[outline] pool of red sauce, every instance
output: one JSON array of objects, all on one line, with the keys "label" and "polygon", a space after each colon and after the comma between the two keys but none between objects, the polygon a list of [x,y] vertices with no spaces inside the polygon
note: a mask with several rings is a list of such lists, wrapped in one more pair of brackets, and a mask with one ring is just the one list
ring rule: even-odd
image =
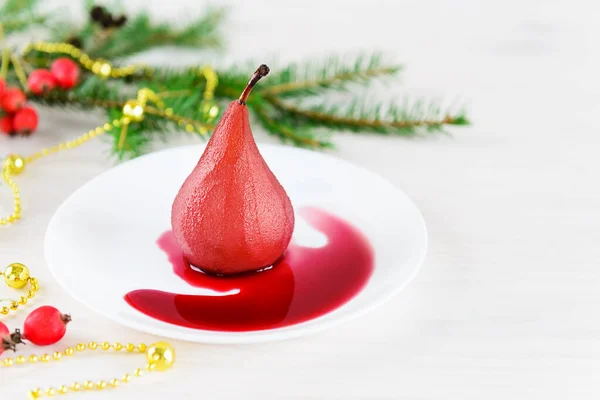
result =
[{"label": "pool of red sauce", "polygon": [[270,268],[260,271],[228,277],[209,275],[190,266],[175,242],[172,232],[168,231],[161,235],[156,244],[166,253],[176,275],[192,286],[212,290],[216,294],[179,294],[150,289],[133,290],[125,295],[125,299],[132,307],[149,316],[168,323],[191,328],[215,331],[229,331],[233,332],[262,330],[289,326],[313,319],[335,310],[359,293],[369,280],[374,266],[374,255],[371,246],[362,233],[340,218],[318,208],[304,208],[299,212],[313,227],[327,236],[327,245],[318,248],[302,247],[292,243],[282,258]]}]

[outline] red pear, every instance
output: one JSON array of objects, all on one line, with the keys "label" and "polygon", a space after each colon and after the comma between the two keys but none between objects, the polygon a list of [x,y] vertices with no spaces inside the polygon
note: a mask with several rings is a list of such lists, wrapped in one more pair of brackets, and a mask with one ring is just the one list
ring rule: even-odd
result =
[{"label": "red pear", "polygon": [[246,101],[253,86],[270,71],[266,65],[261,65],[251,78],[239,99],[232,102],[219,122],[198,163],[181,188],[173,204],[171,220],[174,236],[185,256],[191,264],[209,273],[228,275],[258,270],[270,266],[283,255],[289,244],[293,232],[295,219],[291,202],[287,194],[260,154],[251,131]]}]

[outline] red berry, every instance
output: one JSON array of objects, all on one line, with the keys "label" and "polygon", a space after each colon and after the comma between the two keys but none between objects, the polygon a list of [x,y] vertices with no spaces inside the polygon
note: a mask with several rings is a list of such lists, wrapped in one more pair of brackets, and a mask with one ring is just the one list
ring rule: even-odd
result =
[{"label": "red berry", "polygon": [[72,59],[68,58],[59,58],[52,63],[51,68],[51,72],[56,80],[58,84],[58,86],[64,89],[69,89],[75,86],[79,79],[80,71],[79,67]]},{"label": "red berry", "polygon": [[0,118],[0,130],[5,134],[11,136],[14,132],[14,119],[12,115],[7,114]]},{"label": "red berry", "polygon": [[0,77],[0,97],[4,91],[6,87],[6,83],[4,79]]},{"label": "red berry", "polygon": [[0,342],[1,340],[0,349],[0,354],[1,354],[6,350],[9,348],[7,343],[6,342],[9,337],[10,337],[9,330],[1,321],[0,323]]},{"label": "red berry", "polygon": [[26,106],[17,111],[14,117],[13,124],[13,131],[18,134],[25,136],[29,136],[36,129],[38,125],[38,115],[35,109],[29,106]]},{"label": "red berry", "polygon": [[26,97],[24,93],[20,89],[14,88],[7,88],[4,92],[1,99],[1,106],[5,111],[9,113],[13,113],[23,107],[26,102]]},{"label": "red berry", "polygon": [[[0,354],[2,354],[5,350],[9,350],[9,349],[14,351],[16,348],[16,344],[12,341],[11,336],[11,335],[8,328],[4,324],[0,322]],[[20,340],[20,335],[19,337],[19,342]]]},{"label": "red berry", "polygon": [[61,314],[59,310],[51,306],[42,306],[31,312],[26,319],[24,323],[23,338],[39,346],[50,345],[56,343],[62,339],[66,332],[66,324],[71,321],[71,317],[66,314]]},{"label": "red berry", "polygon": [[45,69],[37,69],[32,72],[29,76],[27,82],[29,90],[33,93],[39,95],[43,94],[53,89],[56,85],[56,81],[54,76],[49,70]]}]

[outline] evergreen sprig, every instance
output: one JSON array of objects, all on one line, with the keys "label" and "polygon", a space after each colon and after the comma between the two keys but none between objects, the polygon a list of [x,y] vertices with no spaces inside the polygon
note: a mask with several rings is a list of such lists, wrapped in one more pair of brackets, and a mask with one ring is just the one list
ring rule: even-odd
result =
[{"label": "evergreen sprig", "polygon": [[402,66],[384,63],[382,54],[376,53],[374,54],[363,54],[353,57],[330,57],[321,62],[308,62],[286,66],[271,76],[263,91],[264,95],[292,97],[304,95],[319,95],[324,89],[347,90],[350,83],[368,84],[374,78],[393,77],[401,70]]},{"label": "evergreen sprig", "polygon": [[[376,79],[393,80],[403,68],[399,65],[388,62],[380,53],[341,57],[330,57],[320,62],[313,61],[286,65],[272,68],[272,73],[255,88],[247,103],[257,120],[267,132],[290,144],[311,148],[332,148],[331,135],[332,131],[368,132],[406,136],[439,131],[450,125],[465,125],[469,123],[464,110],[443,108],[437,101],[423,100],[386,103],[373,98],[365,99],[364,95],[355,91],[356,85],[368,86]],[[69,91],[56,90],[40,95],[29,94],[31,100],[51,106],[77,108],[100,108],[105,110],[110,120],[121,118],[124,102],[135,98],[138,89],[147,88],[164,95],[165,106],[180,122],[157,108],[154,113],[147,113],[142,122],[130,124],[124,146],[116,146],[122,134],[116,129],[106,132],[114,138],[114,152],[121,158],[136,156],[143,153],[154,139],[167,139],[172,132],[184,130],[184,125],[209,127],[206,114],[201,108],[206,82],[198,67],[168,68],[146,67],[134,75],[119,79],[104,80],[88,72],[84,72],[81,84]],[[217,48],[221,46],[220,24],[224,16],[223,9],[210,9],[201,17],[182,28],[166,23],[155,24],[145,12],[132,16],[118,16],[120,22],[98,23],[99,18],[111,18],[115,19],[110,10],[100,9],[89,0],[84,0],[86,9],[93,10],[83,23],[75,24],[62,21],[53,28],[53,40],[77,42],[84,51],[93,57],[108,59],[117,64],[116,60],[162,45],[188,46],[198,48]],[[228,103],[239,96],[257,64],[253,63],[216,71],[219,82],[213,97],[222,112]],[[23,22],[17,28],[25,29],[47,18],[36,11],[37,0],[7,0],[1,8],[0,21],[4,21],[5,32],[13,32],[17,25],[8,30],[8,20]],[[56,55],[33,52],[22,60],[26,68],[48,67]],[[343,104],[335,104],[322,100],[329,91],[345,91],[350,100]],[[15,80],[14,74],[10,71],[8,78]]]},{"label": "evergreen sprig", "polygon": [[0,22],[6,35],[26,30],[38,25],[41,25],[47,22],[49,17],[45,14],[38,11],[39,0],[6,0],[0,7]]}]

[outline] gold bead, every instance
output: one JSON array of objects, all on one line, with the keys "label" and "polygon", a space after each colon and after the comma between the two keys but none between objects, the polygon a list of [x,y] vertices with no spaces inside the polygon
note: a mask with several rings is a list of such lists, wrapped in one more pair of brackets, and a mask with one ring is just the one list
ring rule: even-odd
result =
[{"label": "gold bead", "polygon": [[128,374],[124,374],[122,378],[121,379],[122,381],[126,383],[130,381],[131,380],[131,376]]},{"label": "gold bead", "polygon": [[17,301],[11,301],[10,309],[14,311],[16,311],[18,309],[19,305]]},{"label": "gold bead", "polygon": [[69,390],[67,386],[63,385],[61,385],[58,389],[58,393],[61,394],[66,394],[68,391]]},{"label": "gold bead", "polygon": [[108,386],[106,382],[102,380],[99,380],[96,386],[98,390],[101,390],[106,389],[107,385]]},{"label": "gold bead", "polygon": [[30,274],[29,270],[25,265],[18,263],[13,263],[6,268],[3,273],[5,283],[10,287],[16,289],[21,289],[26,286],[30,278]]},{"label": "gold bead", "polygon": [[142,121],[144,118],[144,109],[142,105],[136,100],[128,100],[123,107],[123,115],[131,120],[131,121],[138,122]]},{"label": "gold bead", "polygon": [[113,379],[108,383],[113,387],[118,387],[120,383],[119,380],[115,379]]},{"label": "gold bead", "polygon": [[38,279],[34,277],[31,277],[30,279],[30,283],[33,285],[38,285],[39,283]]},{"label": "gold bead", "polygon": [[96,350],[98,346],[97,343],[92,341],[88,344],[88,348],[91,350]]},{"label": "gold bead", "polygon": [[33,298],[34,296],[34,292],[32,291],[28,291],[26,294],[27,298]]},{"label": "gold bead", "polygon": [[135,345],[131,343],[128,343],[126,346],[126,351],[129,352],[133,352],[135,349]]},{"label": "gold bead", "polygon": [[141,377],[143,375],[144,371],[142,369],[138,368],[137,367],[134,371],[134,375],[137,377]]},{"label": "gold bead", "polygon": [[47,388],[45,392],[46,396],[53,396],[57,394],[56,390],[53,388]]},{"label": "gold bead", "polygon": [[7,367],[9,367],[13,365],[14,364],[14,360],[11,358],[6,358],[5,360],[4,358],[3,364]]},{"label": "gold bead", "polygon": [[90,390],[94,389],[95,385],[93,382],[87,380],[85,381],[84,381],[83,385],[86,390]]},{"label": "gold bead", "polygon": [[114,350],[117,351],[117,352],[122,350],[123,349],[123,345],[121,343],[117,342],[113,345]]},{"label": "gold bead", "polygon": [[62,357],[62,353],[58,352],[54,352],[53,355],[53,359],[57,361],[59,361]]},{"label": "gold bead", "polygon": [[75,349],[71,347],[69,347],[64,351],[65,355],[70,356],[71,356],[75,353]]},{"label": "gold bead", "polygon": [[40,396],[41,389],[37,388],[28,392],[28,398],[31,400],[35,400],[39,398]]},{"label": "gold bead", "polygon": [[5,158],[4,163],[4,167],[10,174],[17,175],[21,174],[24,171],[26,163],[23,157],[15,154],[10,154]]},{"label": "gold bead", "polygon": [[15,360],[17,364],[24,364],[27,360],[28,359],[24,356],[20,356],[16,357],[16,360]]},{"label": "gold bead", "polygon": [[98,60],[92,63],[91,64],[91,69],[93,73],[105,78],[109,77],[112,71],[112,67],[108,61],[100,59],[98,59]]},{"label": "gold bead", "polygon": [[219,113],[219,108],[214,101],[210,100],[205,100],[201,103],[200,108],[200,110],[204,118],[207,123],[211,123],[215,120]]},{"label": "gold bead", "polygon": [[74,382],[74,383],[70,385],[70,389],[73,391],[79,391],[81,389],[81,385],[77,382]]},{"label": "gold bead", "polygon": [[158,342],[148,347],[146,354],[146,358],[149,363],[154,365],[156,370],[160,371],[164,371],[168,369],[172,366],[175,361],[175,350],[169,343],[165,342]]},{"label": "gold bead", "polygon": [[10,311],[8,307],[5,306],[0,309],[0,313],[3,315],[7,315]]},{"label": "gold bead", "polygon": [[39,291],[39,285],[37,284],[33,284],[32,282],[31,289],[31,290],[35,292]]},{"label": "gold bead", "polygon": [[39,357],[40,361],[45,362],[49,362],[51,358],[50,357],[48,354],[43,354],[40,358]]},{"label": "gold bead", "polygon": [[106,350],[110,349],[111,346],[110,343],[106,342],[103,342],[101,345],[102,350]]},{"label": "gold bead", "polygon": [[28,301],[27,297],[21,296],[19,300],[19,303],[22,305],[26,305]]},{"label": "gold bead", "polygon": [[36,363],[40,360],[39,359],[36,355],[30,355],[28,360],[30,364],[31,363]]},{"label": "gold bead", "polygon": [[80,352],[84,351],[86,347],[86,345],[82,343],[80,343],[76,345],[76,350]]}]

